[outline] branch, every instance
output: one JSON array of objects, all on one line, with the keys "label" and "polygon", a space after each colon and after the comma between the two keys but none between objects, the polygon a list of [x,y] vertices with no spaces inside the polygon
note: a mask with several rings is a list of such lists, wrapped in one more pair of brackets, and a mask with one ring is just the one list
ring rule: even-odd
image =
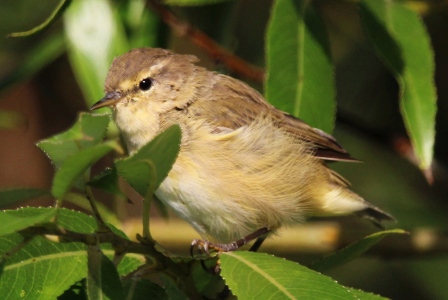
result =
[{"label": "branch", "polygon": [[185,36],[211,56],[214,60],[222,63],[229,69],[249,79],[263,83],[265,75],[263,69],[252,65],[222,47],[212,39],[197,28],[184,21],[179,19],[174,13],[161,4],[156,0],[149,0],[147,3],[153,11],[157,13],[162,20],[177,34],[180,36]]},{"label": "branch", "polygon": [[[192,266],[196,261],[192,259],[188,261],[181,261],[178,263],[174,262],[171,258],[163,254],[157,250],[155,242],[149,241],[143,238],[140,238],[141,243],[132,241],[117,235],[110,231],[106,232],[88,233],[79,233],[59,227],[52,223],[43,225],[30,227],[17,232],[23,236],[26,242],[30,241],[35,235],[47,235],[59,237],[59,242],[79,242],[89,246],[93,246],[105,243],[110,243],[115,251],[115,255],[121,256],[127,253],[135,253],[149,256],[151,259],[151,266],[146,268],[148,272],[155,271],[162,272],[172,277],[176,278],[175,283],[189,298],[196,299],[200,296],[195,287],[192,276],[190,276]],[[18,246],[23,247],[23,243]]]},{"label": "branch", "polygon": [[119,236],[112,232],[86,233],[80,233],[58,227],[51,223],[50,226],[37,226],[29,227],[18,232],[18,233],[27,238],[38,235],[45,235],[56,236],[60,238],[60,242],[79,242],[89,246],[97,245],[97,243],[109,243],[113,245],[114,250],[118,250],[121,252],[133,253],[152,256],[155,252],[159,253],[153,247],[132,241]]}]

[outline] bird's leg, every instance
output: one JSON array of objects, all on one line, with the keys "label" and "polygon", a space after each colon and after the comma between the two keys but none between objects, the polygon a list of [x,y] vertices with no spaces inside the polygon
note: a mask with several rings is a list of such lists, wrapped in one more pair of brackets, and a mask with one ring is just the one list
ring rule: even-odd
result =
[{"label": "bird's leg", "polygon": [[[192,243],[190,249],[190,253],[193,258],[193,251],[196,246],[201,255],[203,250],[208,254],[210,254],[210,249],[219,252],[229,252],[234,251],[243,246],[247,243],[255,239],[257,239],[255,243],[251,247],[248,251],[256,252],[262,244],[270,231],[267,227],[263,227],[248,235],[240,239],[228,244],[213,243],[209,241],[205,240],[195,239]],[[201,259],[201,266],[206,272],[215,275],[220,273],[219,259],[215,266],[211,268],[207,267],[204,260]],[[226,289],[222,292],[228,294],[229,291],[227,285]]]},{"label": "bird's leg", "polygon": [[269,232],[269,228],[263,227],[248,235],[240,239],[233,242],[227,244],[215,243],[205,240],[195,239],[192,243],[190,249],[190,253],[193,257],[193,250],[196,246],[199,251],[204,250],[208,255],[211,249],[217,252],[229,252],[234,251],[245,245],[247,243],[255,239],[258,239],[252,246],[249,251],[253,251],[253,252],[257,251],[263,242]]},{"label": "bird's leg", "polygon": [[267,236],[268,235],[263,235],[259,237],[258,237],[256,241],[254,243],[249,250],[249,251],[253,252],[257,252],[258,250],[265,240]]}]

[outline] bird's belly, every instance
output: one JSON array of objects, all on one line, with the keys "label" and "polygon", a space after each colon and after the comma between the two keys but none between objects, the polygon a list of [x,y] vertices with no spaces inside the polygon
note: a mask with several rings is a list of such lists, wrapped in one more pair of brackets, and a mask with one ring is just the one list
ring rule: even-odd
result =
[{"label": "bird's belly", "polygon": [[256,230],[258,225],[257,222],[249,223],[257,217],[257,212],[252,210],[252,215],[231,199],[227,195],[220,193],[200,177],[195,176],[196,172],[179,172],[174,169],[162,183],[156,192],[156,196],[163,202],[176,212],[178,216],[190,223],[203,238],[225,243],[234,241]]}]

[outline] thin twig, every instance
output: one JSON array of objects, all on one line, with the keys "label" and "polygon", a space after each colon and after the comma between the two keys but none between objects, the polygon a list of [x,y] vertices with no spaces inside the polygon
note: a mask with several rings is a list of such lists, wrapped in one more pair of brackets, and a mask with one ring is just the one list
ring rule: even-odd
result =
[{"label": "thin twig", "polygon": [[263,83],[265,76],[264,69],[252,65],[222,47],[212,39],[197,28],[180,19],[171,11],[161,4],[156,0],[149,0],[147,3],[172,30],[180,36],[186,36],[194,43],[201,48],[207,53],[216,61],[218,61],[234,72],[254,81]]},{"label": "thin twig", "polygon": [[154,164],[151,160],[146,160],[144,161],[150,170],[149,183],[143,203],[142,217],[143,233],[143,237],[151,243],[156,243],[152,237],[150,231],[150,219],[151,205],[153,201],[153,197],[155,190],[157,174],[157,170]]},{"label": "thin twig", "polygon": [[51,14],[44,22],[28,31],[19,32],[11,33],[7,35],[8,38],[13,37],[26,37],[44,30],[57,20],[60,15],[67,9],[71,2],[71,0],[62,0]]},{"label": "thin twig", "polygon": [[[26,238],[24,242],[30,240],[35,236],[40,235],[58,236],[61,242],[79,242],[89,246],[107,243],[111,244],[115,252],[120,254],[131,253],[139,254],[147,256],[153,261],[156,268],[164,273],[176,278],[180,289],[184,291],[190,298],[197,299],[199,295],[194,287],[193,278],[190,274],[192,264],[196,261],[182,262],[176,263],[169,257],[158,251],[154,242],[150,242],[146,239],[142,239],[142,243],[132,241],[122,237],[112,232],[82,233],[75,232],[67,229],[63,229],[53,223],[49,223],[44,225],[29,227],[17,232]],[[20,251],[21,247],[16,249]],[[8,253],[11,254],[10,250]]]},{"label": "thin twig", "polygon": [[[97,231],[100,232],[110,232],[110,228],[107,226],[100,213],[96,205],[95,201],[96,201],[91,188],[89,185],[85,185],[85,191],[87,195],[87,198],[90,204],[95,221],[96,220],[98,227]],[[90,168],[88,168],[84,174],[84,181],[89,183],[90,179]]]}]

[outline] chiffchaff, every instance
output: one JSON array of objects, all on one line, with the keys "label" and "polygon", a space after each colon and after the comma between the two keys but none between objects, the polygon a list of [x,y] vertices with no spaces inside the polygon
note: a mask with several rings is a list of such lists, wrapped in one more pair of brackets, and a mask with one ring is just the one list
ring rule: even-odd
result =
[{"label": "chiffchaff", "polygon": [[[326,167],[325,161],[354,161],[333,137],[272,106],[256,91],[239,80],[207,70],[194,64],[197,60],[195,56],[175,54],[167,50],[146,48],[133,50],[115,59],[107,76],[105,87],[106,96],[91,108],[113,107],[113,116],[127,144],[129,152],[133,153],[171,125],[179,124],[182,131],[181,149],[174,166],[156,192],[156,196],[195,228],[203,237],[222,243],[228,243],[245,236],[255,238],[279,228],[303,222],[306,216],[324,216],[345,215],[355,213],[369,218],[376,222],[391,220],[391,216],[372,205],[347,188],[347,182],[338,174]],[[232,250],[237,247],[223,248]]]}]

